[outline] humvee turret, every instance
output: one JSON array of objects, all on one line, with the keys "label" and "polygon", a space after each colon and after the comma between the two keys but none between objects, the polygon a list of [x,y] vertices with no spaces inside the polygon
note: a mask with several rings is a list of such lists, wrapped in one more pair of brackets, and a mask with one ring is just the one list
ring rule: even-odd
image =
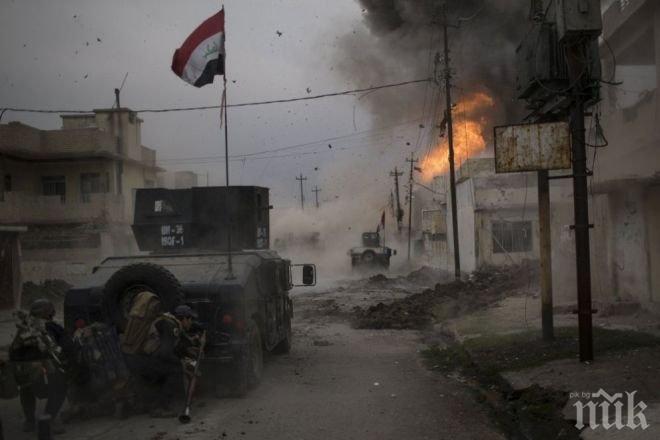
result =
[{"label": "humvee turret", "polygon": [[[267,188],[253,187],[206,187],[179,190],[153,189],[137,189],[133,230],[139,248],[145,255],[107,258],[97,266],[85,284],[72,289],[66,294],[64,309],[65,326],[71,330],[97,322],[109,323],[122,333],[134,296],[141,291],[148,290],[158,295],[165,309],[170,311],[180,304],[188,304],[196,311],[207,335],[204,372],[206,379],[213,382],[219,395],[226,393],[228,376],[233,386],[232,394],[242,394],[260,381],[263,365],[263,351],[287,353],[291,346],[292,303],[287,292],[294,286],[292,268],[298,266],[269,249],[269,197]],[[304,265],[302,271],[303,285],[312,285],[316,282],[314,265]],[[215,377],[213,372],[224,372]]]}]

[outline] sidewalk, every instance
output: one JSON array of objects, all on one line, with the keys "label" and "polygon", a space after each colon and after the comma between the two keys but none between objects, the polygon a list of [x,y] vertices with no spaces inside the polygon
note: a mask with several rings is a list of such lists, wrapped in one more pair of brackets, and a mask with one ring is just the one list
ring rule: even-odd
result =
[{"label": "sidewalk", "polygon": [[[580,434],[580,438],[587,440],[600,439],[660,439],[660,317],[637,308],[624,305],[618,307],[600,306],[602,312],[594,316],[594,362],[580,363],[577,356],[577,316],[572,313],[572,307],[556,308],[555,315],[556,343],[546,344],[541,341],[540,299],[531,295],[506,297],[493,307],[469,315],[446,321],[436,326],[436,331],[452,336],[469,355],[469,362],[473,362],[482,372],[497,374],[515,394],[538,389],[560,392],[562,402],[572,394],[561,410],[562,416],[574,426],[577,415],[576,401],[586,405],[591,401],[586,395],[603,390],[610,395],[622,392],[623,412],[623,425],[627,423],[627,392],[635,392],[634,402],[642,402],[643,415],[649,425],[647,429],[613,428],[606,430],[601,426],[595,430],[587,426]],[[609,404],[609,421],[614,422],[615,402]],[[602,405],[594,408],[598,418],[598,425],[602,425]],[[584,413],[585,424],[589,425],[588,408]],[[547,403],[526,401],[527,405]],[[601,405],[604,399],[598,399],[594,404]]]}]

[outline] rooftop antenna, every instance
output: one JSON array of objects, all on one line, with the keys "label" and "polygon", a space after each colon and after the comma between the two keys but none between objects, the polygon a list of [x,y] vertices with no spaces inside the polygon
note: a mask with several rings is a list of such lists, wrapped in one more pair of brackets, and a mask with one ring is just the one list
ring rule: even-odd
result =
[{"label": "rooftop antenna", "polygon": [[115,105],[118,110],[120,107],[120,94],[125,84],[128,75],[127,71],[123,79],[119,88],[115,88],[114,90],[115,94]]}]

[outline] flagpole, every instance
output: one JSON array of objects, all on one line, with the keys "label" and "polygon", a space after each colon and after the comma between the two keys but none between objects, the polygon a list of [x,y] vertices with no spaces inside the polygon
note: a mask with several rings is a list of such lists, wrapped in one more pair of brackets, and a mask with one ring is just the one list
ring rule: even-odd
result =
[{"label": "flagpole", "polygon": [[[228,99],[227,90],[227,68],[226,70],[227,63],[226,44],[223,57],[223,62],[224,66],[223,71],[223,100],[224,126],[225,148],[225,167],[226,177],[227,199],[228,203],[230,201],[229,190],[230,183],[229,172],[229,155],[228,132],[228,112],[227,103]],[[231,214],[232,210],[230,208],[229,213],[229,225],[227,229],[228,262],[228,273],[226,279],[234,279],[232,259],[232,231],[233,219]],[[226,29],[223,36],[226,41]],[[224,4],[222,9],[224,12]]]},{"label": "flagpole", "polygon": [[[224,125],[225,147],[225,161],[226,181],[226,185],[228,188],[230,184],[229,175],[229,159],[228,136],[228,132],[227,101],[227,88],[226,71],[224,76],[223,74],[224,92],[223,90],[224,97],[223,101],[224,109],[223,107],[224,121]],[[226,64],[226,55],[225,57],[225,66]]]}]

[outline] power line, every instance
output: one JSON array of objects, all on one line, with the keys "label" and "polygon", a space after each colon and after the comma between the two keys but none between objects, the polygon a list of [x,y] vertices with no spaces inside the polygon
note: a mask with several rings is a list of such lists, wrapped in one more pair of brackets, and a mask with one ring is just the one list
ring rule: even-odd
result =
[{"label": "power line", "polygon": [[[284,151],[299,148],[319,146],[317,145],[335,141],[355,138],[372,133],[373,135],[384,136],[387,132],[394,128],[419,122],[422,118],[417,118],[415,119],[384,127],[357,132],[350,134],[332,137],[304,143],[264,150],[257,152],[234,155],[229,156],[233,159],[238,158],[245,158]],[[198,160],[215,159],[220,156],[208,156],[207,157],[167,158],[158,160],[159,163],[165,163],[173,161],[188,160]]]},{"label": "power line", "polygon": [[[292,98],[250,102],[231,104],[227,104],[226,107],[231,108],[245,107],[263,105],[294,102],[312,100],[338,96],[349,95],[378,90],[403,86],[412,84],[428,82],[430,78],[414,80],[368,87],[364,88],[348,90],[317,95]],[[181,107],[166,108],[142,109],[134,110],[133,113],[158,113],[173,112],[196,111],[220,109],[223,105],[213,105],[211,106]],[[27,113],[58,114],[64,113],[73,114],[88,114],[93,112],[93,110],[59,110],[41,109],[19,108],[8,107],[1,110],[6,111]]]}]

